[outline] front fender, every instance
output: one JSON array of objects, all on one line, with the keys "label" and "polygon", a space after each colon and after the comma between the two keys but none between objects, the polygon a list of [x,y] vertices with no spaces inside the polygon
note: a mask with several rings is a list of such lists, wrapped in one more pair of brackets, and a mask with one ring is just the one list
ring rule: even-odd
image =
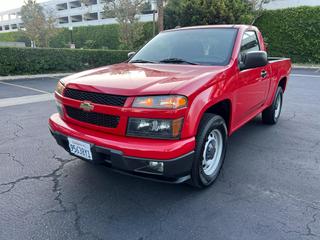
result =
[{"label": "front fender", "polygon": [[197,133],[200,122],[204,114],[209,108],[222,101],[227,99],[230,100],[230,96],[223,94],[225,87],[225,81],[221,81],[206,89],[196,96],[191,105],[186,115],[185,120],[184,130],[182,134],[182,138],[185,138],[195,136]]}]

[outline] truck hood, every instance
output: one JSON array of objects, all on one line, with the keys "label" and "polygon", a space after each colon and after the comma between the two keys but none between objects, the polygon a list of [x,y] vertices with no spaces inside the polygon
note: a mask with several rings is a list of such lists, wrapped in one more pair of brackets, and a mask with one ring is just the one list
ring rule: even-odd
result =
[{"label": "truck hood", "polygon": [[[123,63],[119,64],[103,67],[87,71],[72,75],[61,80],[68,87],[87,91],[102,92],[112,94],[128,96],[163,94],[180,94],[187,95],[191,94],[190,89],[196,90],[195,85],[202,86],[208,82],[214,80],[217,74],[222,73],[225,67],[191,65],[163,64],[138,64]],[[192,88],[188,87],[192,85]]]}]

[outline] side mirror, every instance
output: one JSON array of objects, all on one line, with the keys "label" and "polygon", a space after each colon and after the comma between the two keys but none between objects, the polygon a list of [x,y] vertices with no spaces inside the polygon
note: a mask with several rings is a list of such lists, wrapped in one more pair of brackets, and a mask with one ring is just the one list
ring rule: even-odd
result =
[{"label": "side mirror", "polygon": [[243,61],[244,62],[240,63],[240,69],[242,70],[256,68],[265,66],[268,64],[268,60],[267,53],[263,51],[256,51],[252,52],[249,52],[244,55]]},{"label": "side mirror", "polygon": [[129,52],[128,54],[128,58],[130,59],[137,53],[135,52]]}]

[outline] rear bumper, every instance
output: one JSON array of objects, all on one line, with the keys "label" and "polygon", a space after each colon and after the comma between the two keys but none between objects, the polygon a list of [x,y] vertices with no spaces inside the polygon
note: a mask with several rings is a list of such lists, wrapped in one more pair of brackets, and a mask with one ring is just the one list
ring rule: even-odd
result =
[{"label": "rear bumper", "polygon": [[[90,143],[94,163],[105,164],[115,170],[132,175],[144,178],[151,178],[154,180],[176,183],[184,182],[189,179],[194,155],[194,139],[180,140],[176,141],[145,139],[139,139],[127,137],[115,136],[92,131],[88,129],[80,128],[74,125],[68,124],[61,119],[59,115],[55,114],[50,117],[49,124],[50,130],[59,145],[70,153],[67,137],[75,138]],[[163,171],[160,172],[153,169],[149,166],[150,161],[159,162],[163,162]],[[132,155],[127,154],[132,153]]]}]

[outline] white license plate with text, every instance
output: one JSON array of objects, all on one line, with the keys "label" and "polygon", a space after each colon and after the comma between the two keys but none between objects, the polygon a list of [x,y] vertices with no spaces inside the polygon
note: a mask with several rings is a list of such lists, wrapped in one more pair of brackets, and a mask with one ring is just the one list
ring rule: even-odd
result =
[{"label": "white license plate with text", "polygon": [[68,138],[70,152],[77,156],[90,160],[92,160],[92,156],[90,144],[82,141],[71,138]]}]

